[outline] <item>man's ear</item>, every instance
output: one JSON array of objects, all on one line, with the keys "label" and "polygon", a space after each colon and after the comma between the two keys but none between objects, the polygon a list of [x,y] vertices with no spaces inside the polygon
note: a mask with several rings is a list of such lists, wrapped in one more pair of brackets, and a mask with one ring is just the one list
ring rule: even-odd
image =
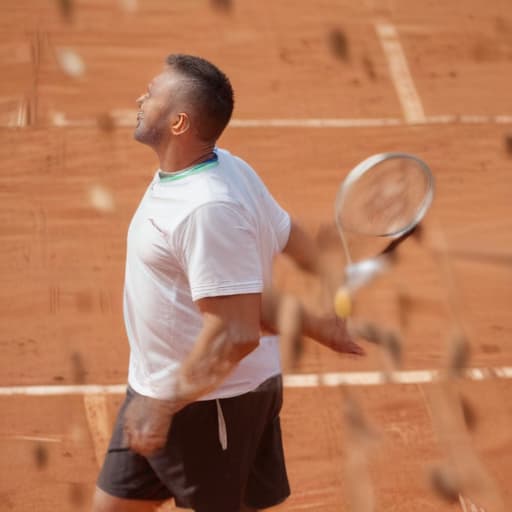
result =
[{"label": "man's ear", "polygon": [[187,131],[190,127],[190,119],[187,113],[181,112],[176,115],[172,122],[171,127],[171,131],[173,135],[181,135]]}]

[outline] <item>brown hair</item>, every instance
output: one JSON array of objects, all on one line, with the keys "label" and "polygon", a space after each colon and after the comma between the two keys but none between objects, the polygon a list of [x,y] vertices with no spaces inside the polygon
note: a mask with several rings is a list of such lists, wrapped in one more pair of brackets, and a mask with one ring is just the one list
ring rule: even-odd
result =
[{"label": "brown hair", "polygon": [[228,77],[214,65],[203,58],[182,54],[171,54],[167,58],[165,63],[191,81],[187,85],[186,95],[192,106],[196,119],[198,134],[204,141],[216,141],[220,136],[230,120],[234,106],[234,93]]}]

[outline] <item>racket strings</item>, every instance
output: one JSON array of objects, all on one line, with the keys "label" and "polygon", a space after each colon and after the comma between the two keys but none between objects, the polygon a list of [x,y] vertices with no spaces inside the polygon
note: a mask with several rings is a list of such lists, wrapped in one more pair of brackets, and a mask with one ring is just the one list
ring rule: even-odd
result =
[{"label": "racket strings", "polygon": [[337,221],[339,228],[348,232],[352,232],[374,236],[399,236],[413,227],[420,219],[423,211],[430,203],[432,191],[432,183],[428,169],[414,160],[402,157],[392,157],[372,165],[356,178],[344,182],[338,194],[337,203]]}]

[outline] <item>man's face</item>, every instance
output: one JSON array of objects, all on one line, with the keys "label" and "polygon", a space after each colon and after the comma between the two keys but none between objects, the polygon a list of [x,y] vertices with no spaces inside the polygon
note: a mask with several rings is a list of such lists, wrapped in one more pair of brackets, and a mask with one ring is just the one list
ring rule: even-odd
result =
[{"label": "man's face", "polygon": [[177,92],[179,88],[180,77],[170,69],[166,69],[149,83],[146,93],[139,97],[136,101],[139,107],[137,115],[137,124],[134,133],[134,138],[140,142],[154,147],[158,145],[169,138],[171,118],[179,106],[177,96]]}]

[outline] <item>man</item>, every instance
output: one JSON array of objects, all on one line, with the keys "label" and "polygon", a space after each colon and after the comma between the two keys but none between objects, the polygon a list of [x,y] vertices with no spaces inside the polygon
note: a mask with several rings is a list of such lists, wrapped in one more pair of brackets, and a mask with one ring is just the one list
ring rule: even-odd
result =
[{"label": "man", "polygon": [[[278,341],[275,336],[261,336],[262,327],[276,331],[273,311],[262,314],[262,291],[270,288],[273,257],[283,249],[306,269],[315,264],[313,255],[302,250],[305,234],[276,203],[254,171],[240,159],[216,147],[216,142],[227,124],[233,111],[233,92],[228,78],[207,60],[186,55],[170,55],[163,71],[149,83],[147,93],[140,97],[135,139],[152,147],[161,162],[131,222],[128,233],[124,302],[125,326],[131,347],[127,396],[119,414],[94,499],[94,512],[154,511],[162,501],[173,497],[177,506],[201,512],[227,512],[254,511],[276,505],[289,495],[279,424],[282,391]],[[348,337],[343,326],[331,317],[317,318],[303,311],[302,330],[340,352],[363,353]]]}]

